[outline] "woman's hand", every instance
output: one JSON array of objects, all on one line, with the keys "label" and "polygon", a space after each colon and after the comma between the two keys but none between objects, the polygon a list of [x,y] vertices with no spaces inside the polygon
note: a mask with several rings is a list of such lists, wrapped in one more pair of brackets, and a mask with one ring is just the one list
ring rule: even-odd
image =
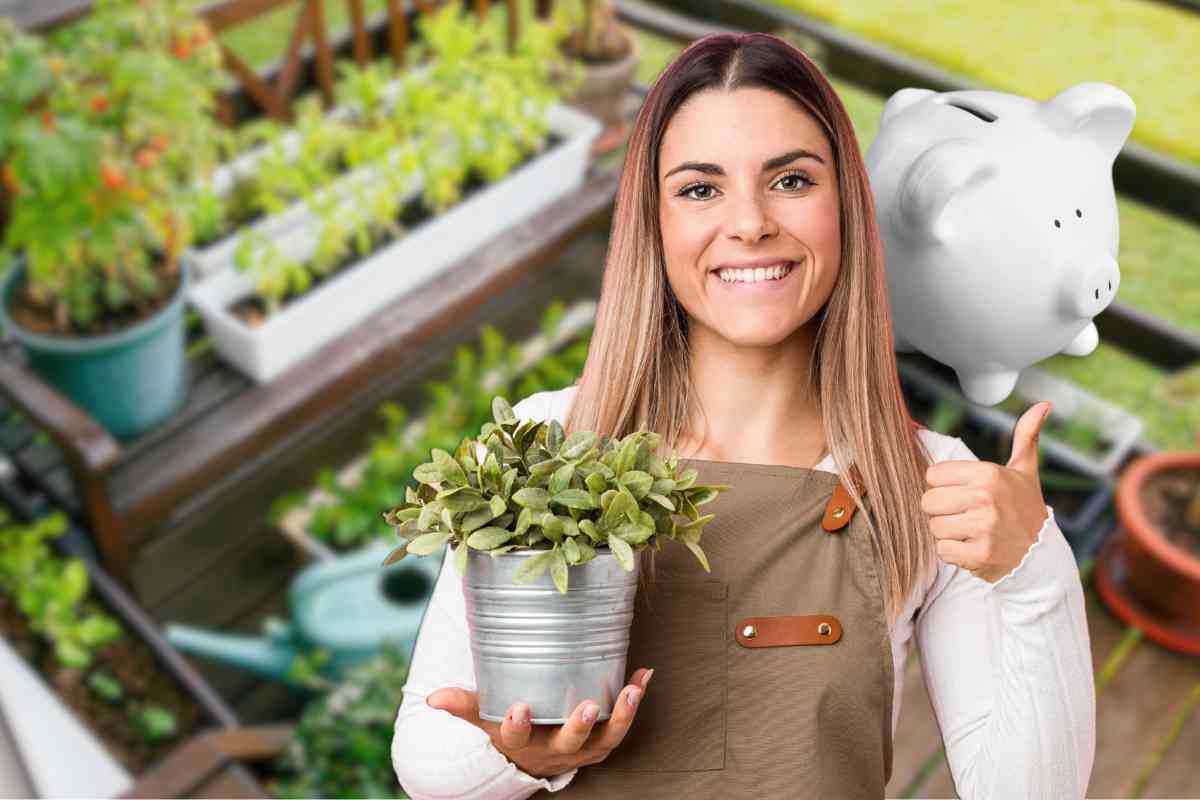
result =
[{"label": "woman's hand", "polygon": [[601,762],[623,740],[635,716],[639,701],[653,671],[642,667],[633,673],[629,683],[618,696],[610,718],[598,725],[584,719],[584,711],[590,706],[599,715],[599,707],[594,701],[586,700],[578,705],[567,722],[557,726],[539,725],[536,730],[529,720],[529,705],[517,702],[510,708],[504,721],[499,723],[479,718],[478,692],[452,687],[435,690],[426,699],[427,705],[447,711],[479,727],[488,734],[496,748],[520,769],[536,777],[551,777],[577,767]]},{"label": "woman's hand", "polygon": [[938,556],[945,562],[962,567],[981,579],[994,583],[1014,569],[1034,542],[1047,516],[1039,476],[1037,440],[1043,423],[1052,407],[1048,401],[1029,408],[1017,422],[1013,436],[1013,451],[1006,467],[986,461],[953,460],[930,465],[925,478],[931,488],[922,495],[921,508],[928,514]]}]

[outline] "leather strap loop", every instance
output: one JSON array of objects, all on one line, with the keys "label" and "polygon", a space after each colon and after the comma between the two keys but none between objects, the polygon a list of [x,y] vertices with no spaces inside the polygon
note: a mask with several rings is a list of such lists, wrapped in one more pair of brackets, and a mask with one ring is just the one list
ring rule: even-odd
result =
[{"label": "leather strap loop", "polygon": [[842,637],[842,626],[834,615],[800,615],[795,616],[749,617],[738,622],[735,633],[738,643],[747,648],[771,647],[800,645],[826,645],[836,643]]}]

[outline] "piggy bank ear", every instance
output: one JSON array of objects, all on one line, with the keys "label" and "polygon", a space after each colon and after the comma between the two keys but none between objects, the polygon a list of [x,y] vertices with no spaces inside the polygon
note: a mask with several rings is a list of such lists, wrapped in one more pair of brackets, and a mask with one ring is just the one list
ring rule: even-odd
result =
[{"label": "piggy bank ear", "polygon": [[894,93],[887,101],[881,114],[880,126],[886,123],[889,119],[916,102],[937,93],[927,89],[915,88],[904,88]]},{"label": "piggy bank ear", "polygon": [[955,197],[987,180],[995,174],[996,168],[985,148],[970,139],[950,139],[937,144],[926,151],[909,167],[900,183],[897,208],[905,229],[913,233],[944,239],[948,233],[940,224],[945,210]]},{"label": "piggy bank ear", "polygon": [[1100,82],[1084,82],[1066,89],[1038,106],[1038,113],[1053,129],[1065,136],[1083,137],[1095,144],[1110,163],[1114,160],[1131,132],[1136,114],[1136,107],[1129,95],[1115,86]]}]

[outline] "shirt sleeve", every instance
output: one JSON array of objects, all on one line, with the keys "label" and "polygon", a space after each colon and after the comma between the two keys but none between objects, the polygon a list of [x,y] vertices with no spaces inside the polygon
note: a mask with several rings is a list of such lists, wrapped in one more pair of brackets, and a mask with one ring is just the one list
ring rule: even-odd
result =
[{"label": "shirt sleeve", "polygon": [[[1084,798],[1094,759],[1096,731],[1095,688],[1082,584],[1074,556],[1055,520],[1052,507],[1046,506],[1047,518],[1019,565],[993,584],[944,561],[916,619],[916,633],[925,684],[942,734],[949,765],[961,798]],[[959,438],[945,458],[951,460],[979,460]]]},{"label": "shirt sleeve", "polygon": [[[414,800],[521,800],[544,788],[553,793],[567,785],[577,772],[576,768],[551,778],[534,777],[519,769],[500,752],[482,729],[446,711],[428,706],[426,696],[443,687],[476,688],[474,669],[461,580],[453,565],[452,553],[447,550],[415,643],[402,698],[395,723],[391,751],[394,770],[403,789]],[[534,395],[513,407],[519,419],[527,418]]]}]

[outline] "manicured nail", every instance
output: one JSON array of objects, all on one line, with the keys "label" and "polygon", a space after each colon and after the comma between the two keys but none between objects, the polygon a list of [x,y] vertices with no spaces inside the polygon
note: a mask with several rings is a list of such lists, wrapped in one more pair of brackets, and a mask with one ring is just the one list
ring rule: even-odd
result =
[{"label": "manicured nail", "polygon": [[597,719],[599,707],[594,704],[587,704],[582,713],[582,718],[584,722],[591,723]]},{"label": "manicured nail", "polygon": [[643,688],[647,687],[650,680],[654,672],[654,669],[650,669],[647,673],[643,680],[642,687]]},{"label": "manicured nail", "polygon": [[522,704],[515,709],[514,720],[518,725],[525,725],[530,723],[530,709],[528,705]]},{"label": "manicured nail", "polygon": [[634,687],[627,692],[626,699],[629,706],[636,707],[642,695],[642,690],[636,687]]}]

